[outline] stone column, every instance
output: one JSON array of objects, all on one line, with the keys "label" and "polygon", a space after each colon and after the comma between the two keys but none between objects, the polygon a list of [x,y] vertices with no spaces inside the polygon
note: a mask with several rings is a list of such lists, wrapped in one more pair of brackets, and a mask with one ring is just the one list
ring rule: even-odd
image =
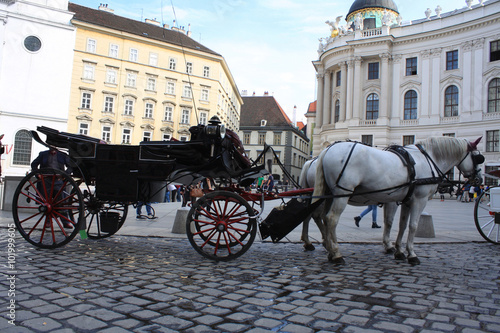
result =
[{"label": "stone column", "polygon": [[323,103],[324,81],[324,77],[323,73],[318,73],[317,76],[317,95],[316,116],[316,127],[319,131],[321,129],[323,122]]},{"label": "stone column", "polygon": [[389,80],[390,80],[389,73],[389,67],[390,53],[385,53],[380,55],[381,61],[381,92],[380,101],[379,118],[388,118],[388,108],[390,99]]},{"label": "stone column", "polygon": [[[429,99],[431,90],[431,75],[432,67],[430,61],[430,50],[423,50],[420,54],[422,59],[421,64],[422,64],[421,69],[418,69],[421,74],[422,80],[421,89],[421,93],[417,95],[420,99],[420,104],[418,110],[417,118],[421,119],[430,117],[430,111],[431,105]],[[439,86],[435,93],[439,96]],[[404,110],[402,115],[404,118]],[[403,100],[404,102],[404,95]]]},{"label": "stone column", "polygon": [[432,66],[430,70],[431,74],[430,83],[431,84],[430,89],[426,94],[432,98],[430,102],[429,109],[429,117],[432,118],[431,123],[438,123],[440,116],[441,112],[440,107],[441,94],[444,94],[444,90],[442,93],[440,90],[440,76],[441,64],[442,64],[441,60],[442,48],[436,48],[431,50],[432,62]]},{"label": "stone column", "polygon": [[353,115],[353,98],[354,76],[354,61],[350,59],[347,63],[348,68],[347,75],[348,73],[347,84],[346,105],[346,120],[348,121],[352,119]]},{"label": "stone column", "polygon": [[346,119],[346,113],[347,91],[347,63],[343,61],[340,65],[341,69],[341,90],[340,105],[340,109],[339,122],[344,122]]},{"label": "stone column", "polygon": [[392,95],[392,106],[390,111],[389,118],[402,119],[401,115],[400,104],[401,98],[400,100],[401,92],[400,84],[401,72],[401,65],[402,55],[398,54],[393,56],[393,74],[392,85],[394,88]]},{"label": "stone column", "polygon": [[324,86],[323,107],[323,120],[322,124],[325,125],[330,124],[331,114],[331,78],[332,74],[331,71],[326,71],[324,78]]},{"label": "stone column", "polygon": [[361,93],[362,83],[361,85],[362,79],[361,66],[362,62],[362,58],[358,56],[359,57],[355,57],[354,79],[353,110],[353,119],[361,119],[362,98]]},{"label": "stone column", "polygon": [[[483,112],[483,95],[484,89],[489,89],[483,83],[483,63],[484,45],[485,39],[481,38],[473,41],[473,46],[474,58],[472,78],[473,81],[472,86],[473,95],[472,96],[473,99],[472,104],[472,111],[476,111]],[[487,112],[487,104],[486,109],[484,112]]]}]

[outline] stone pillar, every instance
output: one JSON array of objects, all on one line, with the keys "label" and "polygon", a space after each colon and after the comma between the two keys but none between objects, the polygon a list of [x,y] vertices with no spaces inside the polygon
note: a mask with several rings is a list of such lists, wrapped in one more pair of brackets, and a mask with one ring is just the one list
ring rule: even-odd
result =
[{"label": "stone pillar", "polygon": [[390,53],[385,53],[380,55],[381,61],[381,92],[380,101],[379,118],[388,118],[388,108],[390,99],[389,80],[390,80],[389,73],[389,67]]},{"label": "stone pillar", "polygon": [[332,74],[331,71],[326,71],[324,78],[324,86],[323,107],[323,125],[327,125],[331,123],[330,118],[331,120],[331,99],[332,101],[331,94],[331,78]]},{"label": "stone pillar", "polygon": [[[484,90],[488,88],[483,84],[483,63],[484,45],[485,39],[481,37],[480,39],[474,40],[473,43],[474,60],[473,65],[473,78],[472,89],[473,93],[472,98],[473,98],[472,105],[472,111],[482,111],[483,109],[483,98],[482,98]],[[486,112],[488,110],[484,110]]]},{"label": "stone pillar", "polygon": [[[419,71],[422,77],[421,94],[416,95],[420,97],[420,106],[418,109],[418,113],[417,118],[428,118],[431,112],[430,111],[431,105],[429,99],[430,96],[432,68],[430,61],[430,50],[425,50],[420,53],[422,61],[421,60],[422,67]],[[439,87],[437,91],[436,89],[436,94],[439,95]],[[404,110],[403,112],[403,118],[404,116]],[[404,101],[404,95],[403,98]]]},{"label": "stone pillar", "polygon": [[318,73],[317,76],[317,95],[316,116],[316,128],[320,131],[323,123],[323,103],[324,81],[324,77],[323,73]]},{"label": "stone pillar", "polygon": [[352,119],[353,115],[353,99],[354,77],[354,61],[350,59],[347,63],[348,68],[347,75],[348,73],[347,84],[346,105],[346,120],[348,121]]},{"label": "stone pillar", "polygon": [[354,79],[354,83],[353,106],[353,119],[361,119],[361,112],[363,99],[361,95],[362,81],[362,70],[361,66],[362,62],[362,57],[355,57]]},{"label": "stone pillar", "polygon": [[340,105],[340,109],[339,122],[344,122],[346,119],[346,113],[347,91],[347,66],[346,62],[342,62],[340,65],[341,69],[341,90]]},{"label": "stone pillar", "polygon": [[391,118],[397,119],[402,119],[401,114],[400,105],[401,95],[400,91],[401,91],[400,85],[401,71],[401,63],[402,55],[398,54],[393,56],[393,72],[392,87],[394,87],[394,91],[392,93],[392,104],[389,115],[390,120]]},{"label": "stone pillar", "polygon": [[431,79],[431,85],[430,90],[427,94],[432,98],[430,102],[429,109],[429,116],[435,119],[430,122],[439,122],[441,112],[440,107],[441,94],[445,92],[440,93],[440,77],[439,73],[441,72],[441,55],[442,51],[441,48],[436,48],[431,51],[432,60]]}]

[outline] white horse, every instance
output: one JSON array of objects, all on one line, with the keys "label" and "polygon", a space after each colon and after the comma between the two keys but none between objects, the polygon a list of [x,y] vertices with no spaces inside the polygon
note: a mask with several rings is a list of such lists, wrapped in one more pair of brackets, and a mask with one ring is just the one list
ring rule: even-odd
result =
[{"label": "white horse", "polygon": [[[410,217],[406,251],[407,249],[409,264],[420,264],[419,260],[413,249],[414,238],[419,218],[430,196],[436,191],[437,185],[448,171],[455,166],[473,183],[481,183],[480,164],[484,162],[484,158],[476,148],[481,138],[472,143],[465,139],[458,139],[450,137],[431,137],[416,144],[404,147],[411,157],[408,168],[398,154],[373,148],[356,142],[339,142],[324,150],[318,158],[313,202],[323,196],[331,196],[325,200],[325,209],[321,212],[326,228],[325,246],[328,252],[328,259],[337,264],[343,264],[344,260],[338,247],[336,229],[340,216],[348,203],[354,205],[367,205],[384,203],[384,226],[383,245],[388,253],[395,252],[395,259],[406,259],[402,247],[403,236]],[[399,231],[394,250],[389,241],[390,231],[398,203],[401,203],[401,210]]]},{"label": "white horse", "polygon": [[[312,214],[303,221],[303,225],[301,239],[304,243],[304,247],[306,251],[312,251],[316,249],[309,239],[308,235],[309,225],[310,220],[312,217],[321,233],[323,243],[325,238],[324,225],[321,219],[321,205],[320,208],[316,209]],[[315,178],[317,163],[317,159],[312,159],[314,160],[309,160],[303,165],[300,176],[299,180],[299,184],[301,188],[314,188],[314,182]]]}]

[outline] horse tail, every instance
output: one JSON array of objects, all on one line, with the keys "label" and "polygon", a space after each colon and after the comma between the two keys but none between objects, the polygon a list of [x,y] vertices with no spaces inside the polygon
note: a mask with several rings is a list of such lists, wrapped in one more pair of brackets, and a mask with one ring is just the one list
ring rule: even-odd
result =
[{"label": "horse tail", "polygon": [[323,159],[328,149],[325,149],[319,156],[317,160],[316,171],[314,188],[312,204],[313,203],[317,201],[321,199],[320,198],[316,198],[324,195],[326,190],[325,191],[326,184],[323,167]]}]

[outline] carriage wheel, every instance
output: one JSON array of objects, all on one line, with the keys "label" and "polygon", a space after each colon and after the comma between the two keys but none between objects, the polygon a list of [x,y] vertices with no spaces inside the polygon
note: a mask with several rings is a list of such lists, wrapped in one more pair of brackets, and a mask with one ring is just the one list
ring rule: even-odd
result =
[{"label": "carriage wheel", "polygon": [[[491,243],[500,244],[500,217],[498,212],[494,212],[490,210],[490,189],[486,189],[476,200],[474,211],[474,215],[476,227],[479,232],[484,239]],[[498,216],[495,218],[496,214]]]},{"label": "carriage wheel", "polygon": [[123,225],[128,213],[128,204],[101,201],[87,190],[84,192],[85,212],[85,216],[87,223],[86,231],[89,238],[94,239],[99,239],[111,236],[117,232]]},{"label": "carriage wheel", "polygon": [[56,248],[64,245],[74,238],[79,232],[84,222],[84,212],[83,197],[76,182],[66,173],[60,170],[46,168],[30,172],[19,184],[14,194],[12,208],[15,225],[22,236],[30,243],[41,248]]},{"label": "carriage wheel", "polygon": [[188,214],[186,225],[186,230],[189,241],[196,251],[207,258],[214,260],[227,261],[239,257],[247,251],[255,239],[257,228],[256,220],[254,217],[254,211],[245,199],[235,193],[226,191],[216,191],[207,194],[199,199],[192,207]]}]

